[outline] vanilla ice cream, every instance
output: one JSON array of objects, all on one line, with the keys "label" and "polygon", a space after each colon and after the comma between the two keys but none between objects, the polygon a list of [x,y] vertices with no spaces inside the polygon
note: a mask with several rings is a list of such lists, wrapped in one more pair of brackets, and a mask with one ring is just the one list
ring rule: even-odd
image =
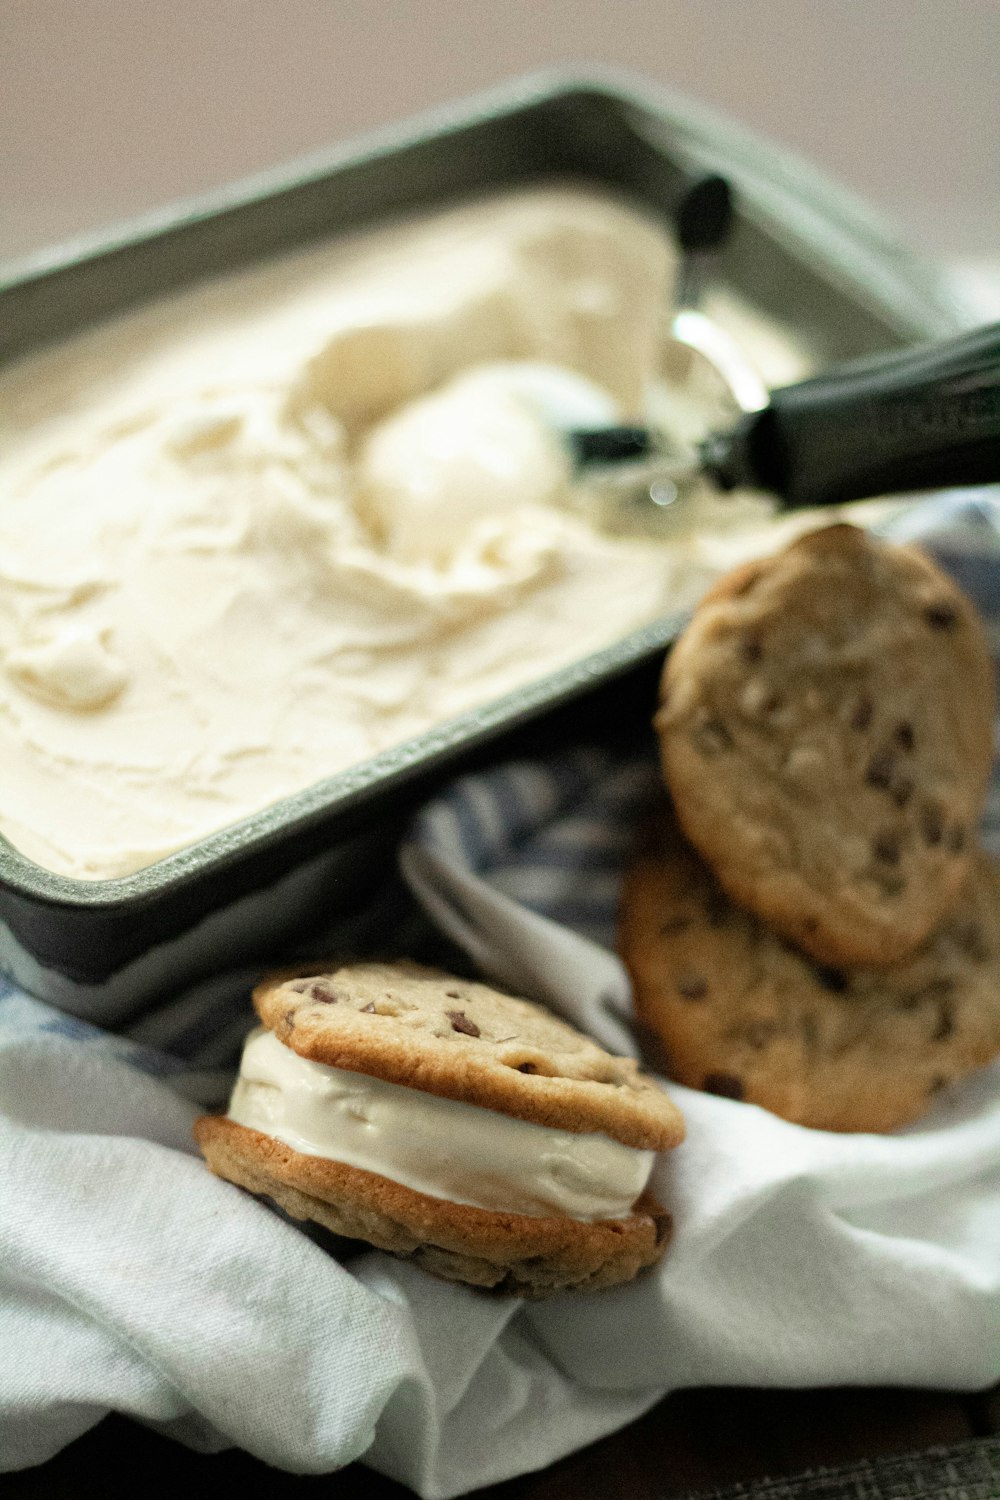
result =
[{"label": "vanilla ice cream", "polygon": [[124,875],[458,714],[591,653],[696,596],[735,555],[763,547],[760,502],[747,511],[752,529],[717,545],[692,525],[670,545],[603,534],[574,510],[568,457],[509,375],[524,360],[571,371],[592,383],[622,420],[641,419],[654,384],[673,265],[666,235],[651,220],[613,200],[568,188],[516,193],[302,253],[157,304],[14,366],[0,376],[0,833],[46,869],[89,880]]},{"label": "vanilla ice cream", "polygon": [[601,1134],[580,1134],[527,1122],[494,1111],[302,1058],[268,1031],[258,1027],[247,1040],[227,1116],[235,1122],[278,1139],[302,1154],[323,1157],[376,1173],[432,1197],[491,1210],[539,1216],[553,1215],[587,1221],[628,1217],[649,1179],[656,1153],[628,1147]]}]

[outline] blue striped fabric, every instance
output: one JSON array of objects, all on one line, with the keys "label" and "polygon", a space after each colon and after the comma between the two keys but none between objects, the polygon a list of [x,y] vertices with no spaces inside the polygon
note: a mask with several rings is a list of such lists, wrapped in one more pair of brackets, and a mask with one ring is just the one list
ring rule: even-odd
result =
[{"label": "blue striped fabric", "polygon": [[[460,779],[416,816],[407,839],[436,853],[456,867],[487,880],[502,895],[604,947],[612,947],[620,875],[633,829],[659,783],[651,734],[632,756],[624,758],[599,745],[582,746],[543,762],[512,762]],[[247,969],[218,976],[154,1009],[114,1038],[7,987],[0,990],[0,1029],[56,1031],[82,1045],[109,1046],[140,1070],[170,1080],[173,1086],[211,1105],[223,1096],[250,1021],[246,996],[259,971]],[[942,494],[912,507],[879,530],[899,541],[919,540],[957,578],[981,611],[1000,665],[1000,488]],[[409,955],[426,961],[463,960],[447,950],[398,877],[393,879],[361,915],[310,932],[282,961],[341,954]],[[1000,778],[993,774],[982,832],[988,849],[1000,856]]]},{"label": "blue striped fabric", "polygon": [[651,742],[640,755],[625,761],[599,746],[582,747],[549,762],[518,762],[460,780],[417,817],[410,837],[458,866],[488,878],[493,887],[520,904],[605,946],[612,947],[620,871],[643,806],[657,793],[658,771]]}]

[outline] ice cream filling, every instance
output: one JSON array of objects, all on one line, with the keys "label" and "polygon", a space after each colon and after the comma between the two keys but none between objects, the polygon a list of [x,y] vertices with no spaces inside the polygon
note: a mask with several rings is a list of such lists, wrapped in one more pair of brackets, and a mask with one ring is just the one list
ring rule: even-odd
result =
[{"label": "ice cream filling", "polygon": [[278,1139],[302,1154],[326,1158],[375,1173],[428,1196],[494,1211],[592,1221],[627,1217],[648,1181],[656,1153],[630,1148],[600,1133],[582,1134],[536,1124],[492,1110],[304,1059],[261,1027],[248,1037],[228,1113],[233,1121]]}]

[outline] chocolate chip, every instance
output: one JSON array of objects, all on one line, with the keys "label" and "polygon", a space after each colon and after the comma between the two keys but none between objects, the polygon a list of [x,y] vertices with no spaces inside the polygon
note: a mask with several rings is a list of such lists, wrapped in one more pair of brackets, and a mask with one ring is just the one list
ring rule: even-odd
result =
[{"label": "chocolate chip", "polygon": [[659,1212],[652,1215],[654,1226],[654,1241],[656,1246],[663,1244],[669,1236],[672,1228],[672,1220],[671,1215],[665,1212]]},{"label": "chocolate chip", "polygon": [[953,991],[954,987],[953,981],[944,978],[934,980],[905,996],[898,1005],[898,1009],[909,1012],[921,1006],[931,1004],[941,1005],[947,1002]]},{"label": "chocolate chip", "polygon": [[290,1030],[294,1028],[296,1021],[296,1012],[292,1009],[284,1011],[283,1020],[283,1024],[286,1029]]},{"label": "chocolate chip", "polygon": [[894,866],[898,864],[901,856],[901,839],[899,834],[890,830],[879,833],[873,842],[872,848],[875,858],[882,863]]},{"label": "chocolate chip", "polygon": [[924,613],[927,621],[933,629],[948,630],[956,623],[957,613],[953,606],[943,603],[929,606]]},{"label": "chocolate chip", "polygon": [[337,1002],[342,997],[336,990],[329,980],[321,977],[304,977],[294,981],[290,987],[295,991],[304,995],[317,1002],[332,1004]]},{"label": "chocolate chip", "polygon": [[935,804],[927,803],[921,808],[920,817],[921,829],[925,843],[932,847],[938,845],[943,837],[944,827],[943,814],[940,808]]},{"label": "chocolate chip", "polygon": [[742,653],[744,661],[748,664],[754,664],[760,661],[763,654],[763,647],[759,640],[751,638],[743,642]]},{"label": "chocolate chip", "polygon": [[871,759],[866,771],[865,779],[868,785],[881,789],[889,789],[892,783],[896,760],[895,752],[890,748],[882,748],[875,753]]},{"label": "chocolate chip", "polygon": [[937,1024],[932,1035],[932,1040],[937,1041],[944,1040],[954,1032],[954,1012],[951,1002],[947,1000],[942,1000],[939,1005],[939,1010]]},{"label": "chocolate chip", "polygon": [[464,1012],[455,1010],[445,1012],[454,1031],[474,1037],[481,1037],[480,1028],[466,1016]]},{"label": "chocolate chip", "polygon": [[857,731],[862,731],[868,728],[873,718],[873,704],[871,698],[863,694],[858,700],[850,721],[850,727]]},{"label": "chocolate chip", "polygon": [[676,989],[683,998],[690,1000],[699,1000],[705,997],[708,992],[708,985],[704,978],[688,973],[680,976],[676,983]]},{"label": "chocolate chip", "polygon": [[361,1013],[376,1013],[376,1008],[374,1002],[370,1002],[361,1008]]},{"label": "chocolate chip", "polygon": [[693,737],[696,748],[703,754],[711,756],[733,747],[734,742],[732,736],[721,720],[713,718],[706,721],[696,728]]},{"label": "chocolate chip", "polygon": [[849,988],[849,977],[841,970],[834,967],[822,965],[815,965],[813,969],[816,978],[822,987],[833,993],[843,993]]},{"label": "chocolate chip", "polygon": [[914,780],[903,772],[894,778],[890,787],[890,795],[895,805],[901,808],[906,806],[910,800],[914,789]]},{"label": "chocolate chip", "polygon": [[529,1062],[525,1062],[516,1066],[516,1071],[517,1071],[523,1074],[537,1074],[537,1068],[535,1064]]},{"label": "chocolate chip", "polygon": [[742,1100],[744,1096],[744,1085],[740,1078],[731,1074],[719,1072],[707,1074],[703,1081],[702,1089],[710,1094],[735,1100]]},{"label": "chocolate chip", "polygon": [[728,921],[731,910],[728,899],[722,890],[716,886],[712,886],[707,893],[705,900],[705,908],[706,916],[709,926],[715,929],[722,927]]},{"label": "chocolate chip", "polygon": [[662,924],[659,930],[661,936],[667,936],[672,935],[684,930],[690,926],[690,918],[685,916],[678,915],[671,918]]},{"label": "chocolate chip", "polygon": [[750,1046],[756,1050],[764,1050],[778,1033],[780,1028],[775,1021],[757,1020],[747,1024],[743,1030],[743,1035]]},{"label": "chocolate chip", "polygon": [[946,841],[948,850],[956,855],[960,853],[964,850],[966,834],[964,828],[961,824],[956,824],[949,830]]},{"label": "chocolate chip", "polygon": [[959,924],[953,931],[954,941],[975,961],[982,962],[990,957],[990,949],[985,939],[985,935],[981,926],[977,920],[973,919],[967,922]]},{"label": "chocolate chip", "polygon": [[328,980],[313,980],[306,992],[309,997],[310,1001],[319,1001],[323,1005],[335,1005],[345,997],[336,992]]},{"label": "chocolate chip", "polygon": [[915,745],[915,734],[912,724],[906,721],[902,721],[897,726],[895,732],[895,742],[902,750],[909,752],[913,750]]},{"label": "chocolate chip", "polygon": [[445,991],[445,995],[449,998],[458,999],[462,998],[461,992],[455,989],[449,989]]}]

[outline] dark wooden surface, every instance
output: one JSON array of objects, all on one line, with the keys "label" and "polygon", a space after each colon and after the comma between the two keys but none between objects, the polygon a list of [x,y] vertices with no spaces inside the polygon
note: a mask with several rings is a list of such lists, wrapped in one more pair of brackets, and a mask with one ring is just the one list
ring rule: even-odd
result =
[{"label": "dark wooden surface", "polygon": [[[854,1388],[812,1391],[696,1390],[669,1396],[638,1422],[542,1471],[476,1492],[478,1500],[662,1500],[731,1483],[791,1474],[821,1465],[836,1467],[858,1460],[953,1443],[1000,1429],[1000,1392],[971,1396],[913,1390]],[[198,1495],[236,1495],[241,1500],[270,1500],[325,1491],[345,1500],[406,1500],[412,1492],[356,1464],[335,1477],[299,1478],[272,1469],[239,1451],[209,1457],[198,1455],[123,1418],[112,1415],[45,1465],[0,1479],[3,1500],[139,1499],[154,1482],[175,1492],[176,1500],[197,1500]]]}]

